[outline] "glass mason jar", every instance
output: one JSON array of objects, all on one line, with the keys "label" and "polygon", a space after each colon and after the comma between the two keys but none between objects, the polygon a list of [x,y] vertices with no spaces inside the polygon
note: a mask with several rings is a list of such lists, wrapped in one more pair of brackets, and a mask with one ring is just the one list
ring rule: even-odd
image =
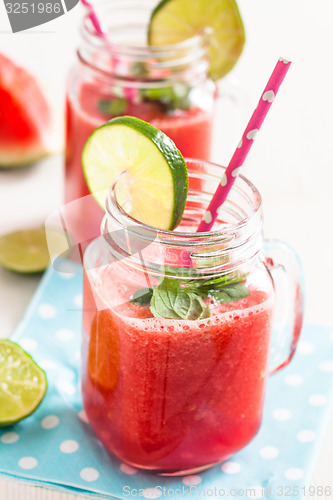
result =
[{"label": "glass mason jar", "polygon": [[[68,81],[67,105],[65,185],[65,202],[90,194],[82,172],[81,153],[85,142],[94,129],[116,116],[123,115],[132,115],[147,121],[167,134],[176,144],[184,156],[209,160],[211,146],[212,122],[216,86],[208,75],[209,64],[207,56],[206,35],[199,35],[177,44],[165,46],[147,46],[147,28],[151,12],[156,1],[149,0],[140,4],[134,0],[116,0],[101,2],[99,14],[110,36],[110,42],[96,34],[88,16],[84,17],[81,29],[81,44],[77,52],[77,62],[70,73]],[[96,210],[100,220],[103,212]]]},{"label": "glass mason jar", "polygon": [[[300,269],[297,258],[291,249],[281,242],[263,242],[261,197],[256,188],[242,175],[237,179],[212,231],[208,233],[195,233],[196,228],[223,173],[223,167],[195,160],[187,160],[190,182],[187,205],[181,225],[176,231],[157,230],[131,219],[123,209],[130,200],[118,198],[126,192],[121,187],[126,176],[121,176],[111,189],[107,202],[107,211],[102,224],[102,236],[91,243],[84,254],[84,288],[82,356],[82,388],[84,407],[93,430],[106,448],[119,459],[132,466],[165,474],[181,474],[199,471],[225,460],[248,443],[258,431],[261,421],[267,375],[288,363],[294,353],[301,328],[303,312],[302,289],[300,285]],[[273,330],[273,322],[279,321],[279,331]]]}]

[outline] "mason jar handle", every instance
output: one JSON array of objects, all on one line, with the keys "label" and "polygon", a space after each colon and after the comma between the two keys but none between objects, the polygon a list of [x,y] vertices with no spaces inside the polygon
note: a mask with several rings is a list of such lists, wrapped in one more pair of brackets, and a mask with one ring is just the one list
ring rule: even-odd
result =
[{"label": "mason jar handle", "polygon": [[265,265],[272,279],[275,291],[275,300],[273,330],[269,369],[271,375],[289,364],[295,352],[301,331],[303,321],[304,305],[304,292],[302,268],[298,257],[294,250],[286,244],[278,240],[265,240],[263,247],[263,251],[265,258]]}]

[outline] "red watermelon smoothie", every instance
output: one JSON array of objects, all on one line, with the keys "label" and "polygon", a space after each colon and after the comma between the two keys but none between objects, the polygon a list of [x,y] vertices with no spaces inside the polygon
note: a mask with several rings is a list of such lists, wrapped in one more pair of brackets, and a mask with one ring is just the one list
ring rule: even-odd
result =
[{"label": "red watermelon smoothie", "polygon": [[138,288],[138,281],[133,271],[131,279],[125,282],[116,277],[122,275],[112,265],[86,272],[84,281],[82,387],[84,407],[93,430],[106,448],[120,460],[137,467],[164,473],[197,471],[225,460],[248,443],[258,431],[261,421],[267,372],[273,302],[272,292],[253,286],[249,287],[250,294],[245,298],[231,303],[211,305],[211,318],[191,321],[154,318],[148,306],[130,303],[128,299]]},{"label": "red watermelon smoothie", "polygon": [[[82,171],[81,160],[82,149],[87,139],[94,129],[108,121],[111,117],[106,115],[99,110],[99,101],[111,99],[108,85],[103,86],[100,82],[89,82],[82,84],[75,96],[68,96],[67,105],[66,148],[65,177],[65,199],[66,203],[90,194]],[[138,102],[128,102],[122,114],[134,116],[147,121],[157,128],[161,130],[172,139],[185,157],[193,157],[204,160],[209,160],[211,146],[212,128],[212,112],[203,110],[199,106],[194,106],[187,110],[177,110],[172,114],[164,113],[157,104],[151,101],[142,101]],[[100,220],[103,212],[96,206]]]}]

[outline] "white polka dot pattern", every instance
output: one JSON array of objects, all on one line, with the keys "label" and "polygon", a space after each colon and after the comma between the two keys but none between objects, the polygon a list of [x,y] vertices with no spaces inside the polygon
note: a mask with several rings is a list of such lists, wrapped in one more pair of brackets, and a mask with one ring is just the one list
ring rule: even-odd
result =
[{"label": "white polka dot pattern", "polygon": [[316,434],[314,431],[310,430],[302,430],[298,432],[297,437],[298,441],[306,443],[306,442],[310,442],[312,441],[316,438]]},{"label": "white polka dot pattern", "polygon": [[74,298],[74,303],[77,307],[81,308],[83,303],[83,298],[82,294],[77,294]]},{"label": "white polka dot pattern", "polygon": [[147,499],[154,499],[158,498],[162,495],[162,491],[160,489],[154,488],[145,488],[143,491],[142,496]]},{"label": "white polka dot pattern", "polygon": [[226,186],[228,181],[227,176],[225,173],[222,177],[220,182],[221,186],[224,186],[222,187]]},{"label": "white polka dot pattern", "polygon": [[[51,269],[52,277],[45,281],[45,291],[41,292],[30,317],[20,332],[19,343],[26,348],[46,371],[49,385],[46,397],[38,409],[29,417],[11,428],[0,428],[0,469],[5,470],[9,463],[12,473],[25,479],[33,477],[41,481],[55,482],[64,488],[68,485],[92,493],[121,498],[123,485],[142,489],[141,498],[163,498],[162,490],[153,488],[156,484],[175,489],[208,489],[213,485],[224,489],[239,488],[254,488],[250,498],[262,498],[271,476],[278,483],[300,487],[305,484],[309,460],[321,434],[323,423],[331,405],[331,389],[333,365],[333,329],[305,326],[296,354],[290,366],[273,376],[269,377],[262,426],[259,432],[248,446],[206,473],[189,473],[185,476],[170,478],[143,473],[139,469],[113,459],[96,440],[82,406],[79,385],[79,356],[81,333],[79,303],[82,275],[73,275],[71,281]],[[196,456],[192,449],[183,448],[181,458],[191,460]],[[110,429],[102,428],[101,432],[106,439],[110,439]],[[205,495],[215,500],[215,496]]]},{"label": "white polka dot pattern", "polygon": [[204,218],[203,216],[205,222],[209,224],[212,220],[212,215],[210,211],[206,211],[204,214]]},{"label": "white polka dot pattern", "polygon": [[291,417],[291,411],[285,408],[277,408],[279,409],[275,409],[272,414],[274,419],[280,421],[285,421],[290,419]]},{"label": "white polka dot pattern", "polygon": [[63,342],[67,342],[71,341],[74,337],[74,332],[71,330],[66,328],[62,328],[56,332],[56,336],[59,340]]},{"label": "white polka dot pattern", "polygon": [[200,476],[198,475],[188,475],[190,476],[185,476],[182,480],[183,484],[187,486],[195,486],[200,484],[202,480]]},{"label": "white polka dot pattern", "polygon": [[304,475],[304,471],[302,469],[298,468],[290,468],[286,470],[284,474],[287,479],[294,481],[301,479]]},{"label": "white polka dot pattern", "polygon": [[128,475],[132,475],[137,474],[138,470],[124,463],[123,462],[120,466],[120,470],[125,474]]},{"label": "white polka dot pattern", "polygon": [[38,308],[38,313],[41,318],[46,319],[50,319],[55,317],[57,313],[56,309],[53,305],[46,303],[42,303]]},{"label": "white polka dot pattern", "polygon": [[60,450],[64,453],[72,453],[76,452],[79,448],[79,444],[74,440],[65,440],[67,441],[63,441],[60,446]]},{"label": "white polka dot pattern", "polygon": [[286,376],[285,376],[284,380],[285,384],[286,384],[290,386],[298,386],[302,384],[303,380],[302,376],[298,374],[291,374]]},{"label": "white polka dot pattern", "polygon": [[233,176],[231,177],[235,177],[234,178],[238,176],[241,170],[241,167],[238,167],[233,170],[231,175]]},{"label": "white polka dot pattern", "polygon": [[319,368],[322,372],[331,373],[333,372],[333,360],[328,360],[326,361],[322,361],[324,362],[320,363]]},{"label": "white polka dot pattern", "polygon": [[254,129],[250,131],[249,131],[246,136],[248,140],[254,140],[258,132],[258,129]]},{"label": "white polka dot pattern", "polygon": [[19,434],[15,432],[6,432],[1,436],[0,441],[5,444],[12,444],[18,441],[19,437]]},{"label": "white polka dot pattern", "polygon": [[49,430],[55,428],[59,423],[59,419],[57,416],[53,415],[49,415],[42,420],[41,424],[42,428]]},{"label": "white polka dot pattern", "polygon": [[81,410],[78,414],[79,417],[83,422],[88,423],[89,423],[88,417],[87,416],[84,410]]},{"label": "white polka dot pattern", "polygon": [[241,468],[240,464],[237,462],[233,461],[229,461],[222,464],[221,469],[224,473],[229,474],[236,474],[240,472]]},{"label": "white polka dot pattern", "polygon": [[259,453],[262,458],[269,459],[273,459],[279,456],[279,449],[273,446],[266,446],[262,448],[261,448],[259,452]]},{"label": "white polka dot pattern", "polygon": [[21,469],[30,470],[35,468],[38,464],[38,462],[34,457],[26,456],[27,457],[23,457],[19,460],[18,464]]},{"label": "white polka dot pattern", "polygon": [[80,471],[80,476],[84,481],[88,482],[91,482],[96,481],[99,477],[99,472],[94,468],[85,468]]},{"label": "white polka dot pattern", "polygon": [[264,93],[262,97],[263,101],[266,101],[270,103],[274,101],[275,96],[274,92],[271,90],[269,90]]},{"label": "white polka dot pattern", "polygon": [[308,403],[313,406],[324,406],[327,400],[326,396],[322,394],[312,394],[308,399]]}]

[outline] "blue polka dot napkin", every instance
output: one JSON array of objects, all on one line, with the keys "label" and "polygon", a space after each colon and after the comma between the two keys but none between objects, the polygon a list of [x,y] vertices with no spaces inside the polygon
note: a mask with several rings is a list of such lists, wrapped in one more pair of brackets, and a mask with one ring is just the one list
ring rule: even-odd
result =
[{"label": "blue polka dot napkin", "polygon": [[46,371],[49,385],[46,397],[34,414],[12,427],[0,429],[0,474],[55,489],[108,498],[131,498],[137,496],[143,498],[197,498],[206,497],[218,499],[228,496],[251,498],[279,498],[290,495],[290,491],[300,499],[306,494],[316,451],[328,417],[333,395],[333,330],[317,326],[306,326],[303,331],[297,354],[289,367],[271,377],[268,383],[263,423],[259,434],[245,449],[233,456],[230,460],[203,473],[177,478],[169,478],[141,472],[118,461],[107,453],[91,431],[82,407],[79,385],[80,343],[82,291],[82,275],[72,263],[66,264],[74,267],[65,273],[56,272],[51,268],[47,271],[13,339],[22,345]]}]

